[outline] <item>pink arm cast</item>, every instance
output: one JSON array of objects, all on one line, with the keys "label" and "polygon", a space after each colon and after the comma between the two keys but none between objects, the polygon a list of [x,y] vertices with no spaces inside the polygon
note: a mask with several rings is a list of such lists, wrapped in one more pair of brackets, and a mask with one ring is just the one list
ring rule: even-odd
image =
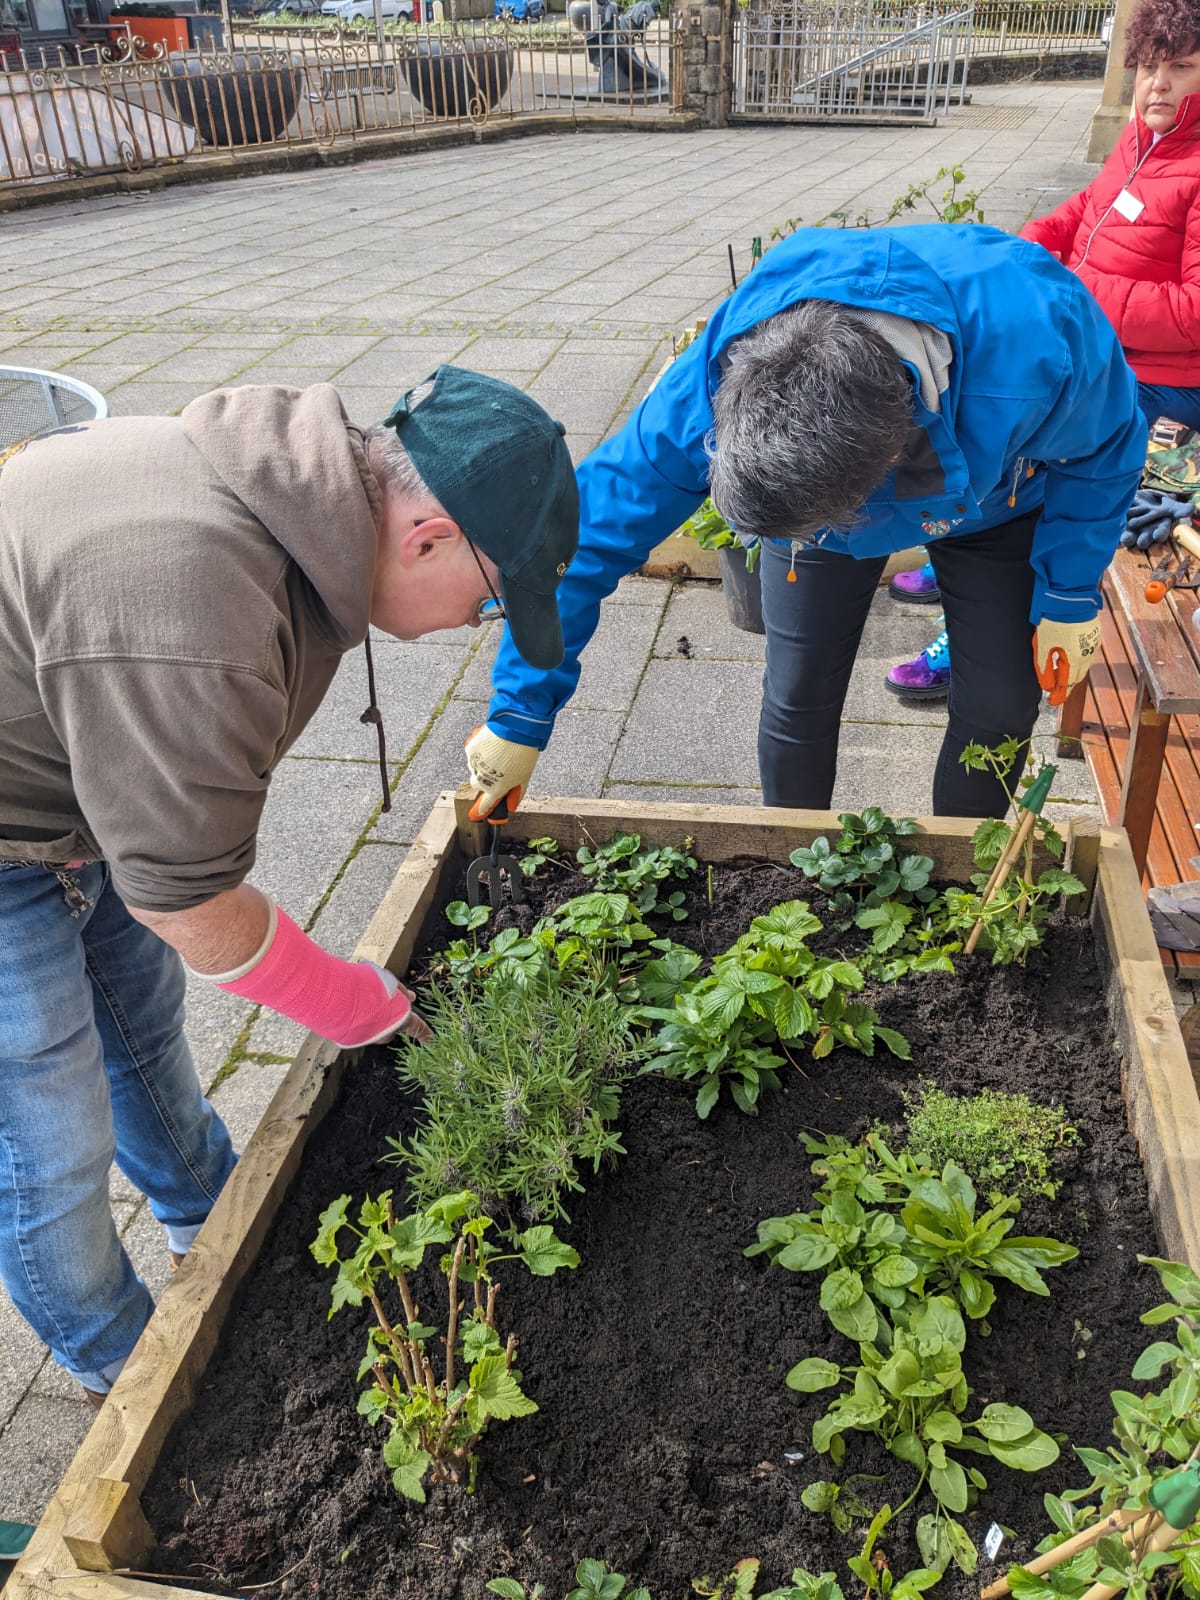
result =
[{"label": "pink arm cast", "polygon": [[264,946],[245,970],[211,977],[218,987],[232,994],[266,1006],[298,1022],[342,1047],[355,1047],[386,1039],[400,1027],[411,1010],[411,1002],[393,975],[370,962],[349,962],[330,955],[309,938],[282,909],[272,906],[272,924]]}]

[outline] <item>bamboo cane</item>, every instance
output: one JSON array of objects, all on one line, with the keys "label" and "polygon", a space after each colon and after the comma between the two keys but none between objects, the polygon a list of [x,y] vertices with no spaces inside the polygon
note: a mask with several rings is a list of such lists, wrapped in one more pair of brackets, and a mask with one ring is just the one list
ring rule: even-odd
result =
[{"label": "bamboo cane", "polygon": [[[1088,1548],[1109,1534],[1128,1530],[1131,1536],[1139,1536],[1139,1531],[1154,1513],[1148,1513],[1144,1506],[1114,1511],[1105,1518],[1031,1561],[1021,1564],[1031,1575],[1039,1575]],[[1010,1593],[1008,1574],[981,1590],[981,1600],[999,1600]]]},{"label": "bamboo cane", "polygon": [[984,927],[983,911],[1003,881],[1032,831],[1036,819],[1034,812],[1027,810],[1005,847],[981,896],[980,903],[980,915],[964,947],[964,953],[970,955],[975,949]]},{"label": "bamboo cane", "polygon": [[[1158,1525],[1153,1528],[1142,1550],[1142,1555],[1155,1551],[1167,1550],[1181,1538],[1185,1530],[1178,1529],[1155,1512],[1159,1520]],[[1114,1600],[1115,1596],[1122,1592],[1121,1588],[1101,1583],[1095,1583],[1085,1593],[1081,1600]],[[1127,1534],[1126,1543],[1130,1542]]]}]

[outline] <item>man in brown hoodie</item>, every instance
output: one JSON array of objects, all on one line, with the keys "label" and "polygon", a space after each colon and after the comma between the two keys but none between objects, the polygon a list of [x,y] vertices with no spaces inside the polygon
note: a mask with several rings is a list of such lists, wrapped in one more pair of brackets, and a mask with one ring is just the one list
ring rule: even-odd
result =
[{"label": "man in brown hoodie", "polygon": [[112,1159],[147,1197],[176,1260],[187,1251],[235,1161],[227,1132],[202,1093],[183,1033],[184,964],[230,992],[274,1009],[347,1046],[430,1032],[391,973],[331,957],[247,881],[271,774],[319,706],[344,653],[367,640],[369,624],[402,639],[505,615],[515,644],[534,666],[553,667],[563,654],[555,590],[577,547],[578,495],[561,427],[518,389],[471,372],[443,366],[375,428],[351,426],[332,387],[218,389],[171,418],[115,418],[60,429],[26,444],[0,471],[0,1281],[55,1357],[100,1404],[153,1309],[117,1237],[106,1194]]}]

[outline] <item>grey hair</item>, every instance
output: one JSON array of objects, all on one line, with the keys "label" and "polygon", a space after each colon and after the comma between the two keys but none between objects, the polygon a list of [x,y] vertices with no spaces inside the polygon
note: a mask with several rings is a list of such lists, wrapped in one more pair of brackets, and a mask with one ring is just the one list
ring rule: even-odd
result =
[{"label": "grey hair", "polygon": [[[372,425],[363,430],[362,441],[368,463],[384,494],[401,494],[436,500],[420,475],[395,430],[381,423]],[[427,380],[412,390],[409,397],[410,408],[415,408],[433,389],[433,380]]]},{"label": "grey hair", "polygon": [[708,441],[711,497],[726,521],[742,536],[797,539],[826,527],[850,527],[863,504],[900,457],[912,425],[911,380],[888,341],[833,303],[810,299],[767,318],[730,346],[727,366],[714,399],[714,427]]}]

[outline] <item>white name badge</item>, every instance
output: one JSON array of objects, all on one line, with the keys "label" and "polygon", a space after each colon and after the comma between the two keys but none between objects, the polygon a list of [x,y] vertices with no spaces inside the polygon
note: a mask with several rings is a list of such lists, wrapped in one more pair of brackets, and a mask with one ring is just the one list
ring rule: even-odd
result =
[{"label": "white name badge", "polygon": [[1136,221],[1144,209],[1144,203],[1133,195],[1129,190],[1123,188],[1118,195],[1113,203],[1114,209],[1127,220]]}]

